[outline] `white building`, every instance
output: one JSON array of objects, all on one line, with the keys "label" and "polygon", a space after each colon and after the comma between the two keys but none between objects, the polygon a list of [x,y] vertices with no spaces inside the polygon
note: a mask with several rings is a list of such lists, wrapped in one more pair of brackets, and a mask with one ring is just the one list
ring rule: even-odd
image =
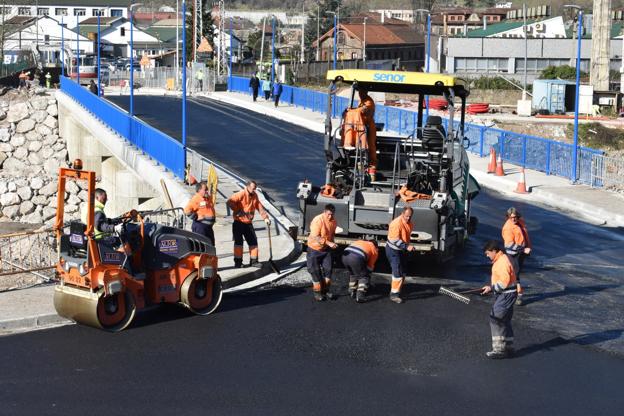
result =
[{"label": "white building", "polygon": [[[128,19],[121,17],[106,17],[100,19],[100,28],[101,44],[104,45],[104,50],[114,56],[130,57],[130,43],[131,35],[130,31],[131,25]],[[154,36],[138,28],[134,25],[132,34],[134,57],[140,57],[145,54],[150,55],[154,55],[164,52],[166,48],[161,41]],[[81,22],[80,29],[81,34],[88,37],[90,33],[97,34],[97,18],[90,18]],[[91,35],[95,40],[97,38]]]},{"label": "white building", "polygon": [[129,0],[38,0],[34,1],[22,0],[7,0],[4,5],[4,9],[0,11],[4,16],[5,20],[15,16],[50,16],[60,21],[61,19],[71,27],[75,26],[77,22],[92,17],[128,17],[128,12]]},{"label": "white building", "polygon": [[378,13],[385,18],[390,18],[400,20],[411,23],[415,22],[414,21],[414,11],[406,9],[378,9],[374,10],[370,10],[373,12]]}]

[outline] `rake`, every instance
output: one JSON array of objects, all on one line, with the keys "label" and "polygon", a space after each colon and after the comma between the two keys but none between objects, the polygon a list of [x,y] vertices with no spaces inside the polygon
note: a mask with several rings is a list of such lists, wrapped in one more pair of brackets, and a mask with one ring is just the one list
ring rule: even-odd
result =
[{"label": "rake", "polygon": [[482,288],[476,288],[463,291],[459,292],[454,291],[446,287],[440,286],[439,293],[450,297],[466,304],[470,304],[470,297],[464,296],[465,294],[481,292]]}]

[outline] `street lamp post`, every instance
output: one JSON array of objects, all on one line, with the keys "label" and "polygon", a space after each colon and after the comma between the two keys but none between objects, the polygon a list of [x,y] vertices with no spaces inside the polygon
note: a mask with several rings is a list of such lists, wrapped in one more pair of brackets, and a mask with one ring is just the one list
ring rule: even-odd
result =
[{"label": "street lamp post", "polygon": [[320,3],[317,3],[317,42],[316,57],[316,61],[318,62],[320,58],[320,39],[319,41],[320,35]]},{"label": "street lamp post", "polygon": [[130,96],[129,113],[132,118],[134,115],[134,77],[134,61],[133,56],[134,52],[133,47],[133,8],[144,5],[141,3],[135,3],[130,5],[129,9],[130,15]]},{"label": "street lamp post", "polygon": [[332,11],[326,11],[327,14],[330,14],[334,16],[334,23],[333,44],[333,65],[332,69],[336,70],[337,56],[337,32],[338,28],[337,13]]},{"label": "street lamp post", "polygon": [[275,65],[275,32],[276,28],[275,21],[275,17],[273,14],[272,19],[272,34],[271,38],[272,46],[271,56],[272,56],[270,68],[271,72],[270,80],[272,86],[274,82],[275,70],[274,63]]},{"label": "street lamp post", "polygon": [[[418,9],[414,12],[427,13],[427,40],[426,51],[425,72],[429,74],[430,68],[430,58],[431,52],[430,48],[431,44],[430,39],[431,41],[431,14],[429,10],[425,9]],[[425,118],[428,119],[429,115],[429,95],[426,95],[426,103]]]},{"label": "street lamp post", "polygon": [[569,8],[576,9],[578,13],[577,40],[576,76],[575,106],[574,121],[573,149],[572,160],[571,179],[573,183],[577,181],[578,177],[577,173],[578,153],[578,131],[579,109],[580,83],[580,72],[581,50],[583,11],[581,7],[574,5],[564,5],[564,8]]},{"label": "street lamp post", "polygon": [[366,59],[366,23],[368,18],[364,16],[363,21],[363,45],[362,56],[364,65],[365,67]]},{"label": "street lamp post", "polygon": [[77,51],[76,66],[76,77],[78,85],[80,85],[80,51],[79,46],[80,26],[80,22],[78,18],[77,21],[77,25],[76,42],[77,48],[76,46]]},{"label": "street lamp post", "polygon": [[[184,0],[182,2],[182,13],[183,17],[182,32],[182,141],[184,157],[183,167],[186,168],[186,134],[187,136],[186,127],[187,129],[186,120],[186,106],[187,102],[186,79],[187,74],[186,67],[186,1]],[[220,33],[220,36],[223,36],[223,33]]]},{"label": "street lamp post", "polygon": [[97,94],[99,98],[100,97],[101,85],[101,63],[100,48],[101,50],[100,43],[100,15],[98,12],[97,21],[98,28],[97,37],[97,49],[98,47],[97,56],[97,64],[98,90]]},{"label": "street lamp post", "polygon": [[64,19],[62,15],[61,17],[61,76],[65,76],[64,53]]}]

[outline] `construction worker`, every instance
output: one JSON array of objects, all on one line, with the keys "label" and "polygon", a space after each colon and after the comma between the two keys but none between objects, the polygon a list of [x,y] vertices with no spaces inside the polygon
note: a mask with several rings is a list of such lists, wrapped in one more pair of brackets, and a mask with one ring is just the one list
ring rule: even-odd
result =
[{"label": "construction worker", "polygon": [[47,71],[45,76],[46,88],[50,89],[51,87],[51,79],[52,77],[49,71]]},{"label": "construction worker", "polygon": [[27,88],[27,83],[29,76],[30,75],[23,70],[22,70],[18,77],[19,81],[19,89]]},{"label": "construction worker", "polygon": [[378,246],[376,240],[369,241],[359,240],[353,243],[344,250],[342,258],[342,262],[349,272],[349,295],[359,303],[365,302],[365,297],[369,286],[370,274],[374,269],[378,256]]},{"label": "construction worker", "polygon": [[375,123],[375,104],[373,99],[368,95],[368,91],[363,87],[359,85],[358,89],[359,99],[359,103],[358,107],[362,113],[363,119],[367,129],[367,137],[369,156],[369,172],[371,176],[371,180],[375,180],[375,175],[377,163],[376,146],[377,135]]},{"label": "construction worker", "polygon": [[401,214],[390,223],[385,251],[392,270],[392,280],[391,285],[390,300],[398,304],[404,302],[400,296],[401,289],[405,279],[406,263],[407,252],[414,251],[415,247],[410,245],[411,235],[413,228],[411,221],[413,209],[408,206],[403,209]]},{"label": "construction worker", "polygon": [[256,193],[257,185],[255,181],[250,181],[246,183],[245,188],[231,196],[227,201],[227,206],[232,210],[234,219],[232,230],[233,230],[234,250],[234,265],[237,269],[243,266],[243,239],[248,243],[250,255],[250,266],[257,267],[261,266],[258,260],[258,246],[257,239],[253,225],[253,217],[257,209],[267,225],[270,226],[271,222],[268,214],[260,202]]},{"label": "construction worker", "polygon": [[196,185],[196,194],[193,196],[184,209],[184,213],[192,219],[192,231],[198,234],[203,235],[210,239],[213,246],[215,245],[215,238],[213,228],[215,221],[215,211],[211,195],[205,182],[201,182]]},{"label": "construction worker", "polygon": [[517,284],[518,294],[516,304],[520,306],[523,304],[523,289],[519,281],[520,272],[526,256],[530,255],[531,251],[531,245],[526,228],[526,225],[519,212],[516,208],[512,207],[507,210],[506,217],[506,221],[503,226],[502,231],[502,237],[506,254],[510,257],[515,268],[515,272],[517,280]]},{"label": "construction worker", "polygon": [[[101,239],[115,232],[119,235],[124,231],[123,224],[112,225],[108,220],[104,210],[107,200],[107,195],[106,191],[100,188],[96,188],[94,194],[94,238],[97,240]],[[81,217],[83,223],[87,225],[87,217],[88,213],[86,204],[84,205]]]},{"label": "construction worker", "polygon": [[492,340],[492,350],[486,353],[489,358],[496,359],[506,358],[514,352],[513,347],[514,334],[511,324],[513,313],[513,308],[517,297],[516,278],[515,270],[511,260],[505,253],[497,241],[489,240],[484,247],[484,251],[486,255],[492,263],[491,284],[482,287],[481,294],[484,295],[493,292],[495,293],[495,300],[490,313],[490,324]]},{"label": "construction worker", "polygon": [[315,301],[322,301],[326,299],[332,300],[336,297],[330,290],[333,265],[332,250],[337,248],[334,238],[337,225],[334,216],[336,207],[332,204],[328,204],[324,206],[324,211],[313,219],[310,225],[310,233],[307,240],[307,268],[312,277],[313,285],[313,293]]}]

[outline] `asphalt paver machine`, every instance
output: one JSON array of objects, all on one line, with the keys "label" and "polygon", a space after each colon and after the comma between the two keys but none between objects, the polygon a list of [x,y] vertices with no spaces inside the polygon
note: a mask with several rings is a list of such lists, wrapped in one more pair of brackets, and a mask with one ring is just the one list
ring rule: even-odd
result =
[{"label": "asphalt paver machine", "polygon": [[[477,219],[470,215],[471,200],[479,193],[479,184],[469,175],[469,162],[466,149],[470,143],[464,134],[466,99],[470,93],[464,80],[442,74],[367,70],[331,70],[326,75],[330,82],[325,126],[324,147],[326,158],[326,184],[315,185],[305,181],[298,184],[297,196],[300,200],[299,240],[306,241],[311,221],[329,202],[336,206],[335,218],[339,227],[336,236],[336,243],[347,244],[359,238],[374,238],[384,245],[389,223],[408,205],[414,209],[412,243],[420,253],[433,253],[438,261],[447,261],[476,228]],[[365,91],[416,95],[418,99],[417,121],[413,130],[401,135],[383,131],[383,124],[375,123],[376,139],[372,144],[370,126],[357,127],[352,114],[358,106],[358,92],[361,88]],[[432,115],[424,121],[424,104],[427,96],[443,97],[448,105],[448,120],[445,127],[441,117]],[[332,106],[340,86],[350,86],[350,101],[335,129],[332,123]],[[363,139],[356,138],[347,144],[347,135],[364,135]],[[376,171],[370,171],[370,161],[376,159]],[[377,110],[376,121],[382,118]],[[462,105],[456,110],[457,103]]]},{"label": "asphalt paver machine", "polygon": [[[111,224],[123,224],[121,232],[103,236],[94,234],[94,206],[95,172],[61,168],[59,172],[57,212],[55,226],[58,251],[58,261],[56,268],[60,279],[54,291],[54,305],[58,314],[79,323],[114,332],[126,328],[133,320],[137,311],[149,306],[164,303],[180,303],[195,314],[206,315],[215,311],[221,302],[222,294],[221,280],[217,272],[217,259],[214,247],[207,238],[180,228],[149,221],[150,213],[133,211],[107,221]],[[88,192],[86,224],[80,221],[64,222],[65,185],[68,180],[85,181]]]}]

